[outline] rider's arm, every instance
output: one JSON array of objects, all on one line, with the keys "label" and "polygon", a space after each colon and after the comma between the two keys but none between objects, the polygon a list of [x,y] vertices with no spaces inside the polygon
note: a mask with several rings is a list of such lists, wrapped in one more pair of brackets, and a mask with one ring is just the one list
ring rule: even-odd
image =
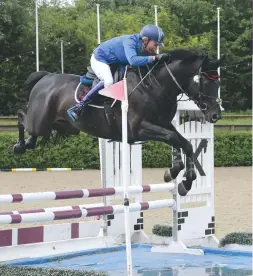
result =
[{"label": "rider's arm", "polygon": [[139,56],[136,50],[136,42],[134,38],[129,37],[129,38],[124,41],[123,44],[126,57],[128,61],[131,66],[140,66],[145,65],[154,61],[154,57],[152,56]]}]

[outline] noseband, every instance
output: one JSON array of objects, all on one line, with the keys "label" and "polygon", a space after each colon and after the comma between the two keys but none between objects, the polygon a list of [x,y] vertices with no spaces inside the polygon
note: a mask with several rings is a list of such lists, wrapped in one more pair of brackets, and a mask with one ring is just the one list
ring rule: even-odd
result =
[{"label": "noseband", "polygon": [[[200,67],[199,72],[199,89],[198,94],[196,97],[192,97],[192,99],[195,103],[201,110],[204,114],[206,114],[215,107],[222,104],[222,100],[220,98],[207,95],[203,93],[204,89],[204,85],[203,82],[204,78],[206,78],[211,81],[215,82],[215,83],[219,88],[219,80],[220,76],[217,74],[218,75],[213,75],[209,72],[215,71],[213,70],[202,72],[202,67]],[[204,97],[215,100],[215,104],[213,105],[207,110],[207,105],[204,101]]]}]

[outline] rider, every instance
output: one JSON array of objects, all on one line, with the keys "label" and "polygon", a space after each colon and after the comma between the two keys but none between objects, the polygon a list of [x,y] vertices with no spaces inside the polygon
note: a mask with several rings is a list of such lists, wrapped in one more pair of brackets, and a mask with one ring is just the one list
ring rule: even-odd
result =
[{"label": "rider", "polygon": [[[100,82],[94,86],[80,102],[71,108],[67,110],[68,115],[73,121],[77,120],[81,111],[91,99],[98,95],[98,93],[102,88],[107,87],[113,84],[113,77],[109,65],[115,63],[134,66],[142,66],[157,61],[167,60],[169,56],[167,53],[156,55],[157,46],[164,46],[163,42],[164,34],[161,28],[155,25],[150,24],[145,26],[141,29],[140,34],[135,34],[125,35],[113,38],[102,43],[94,50],[90,60],[91,67],[96,75],[100,80]],[[146,56],[142,55],[145,52],[153,55]]]}]

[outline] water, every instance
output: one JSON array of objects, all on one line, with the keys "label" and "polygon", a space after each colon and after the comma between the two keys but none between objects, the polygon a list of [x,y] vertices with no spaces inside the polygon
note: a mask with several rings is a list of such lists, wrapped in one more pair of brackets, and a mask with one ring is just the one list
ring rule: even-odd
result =
[{"label": "water", "polygon": [[[205,256],[198,256],[183,254],[154,253],[150,252],[151,246],[143,246],[132,248],[134,272],[134,275],[149,276],[170,276],[174,275],[183,276],[196,276],[207,275],[218,276],[230,275],[247,276],[252,275],[252,256],[236,255],[228,255],[224,252],[220,252],[221,254],[205,253]],[[18,263],[36,267],[61,268],[70,268],[76,270],[85,270],[106,271],[112,276],[122,276],[126,275],[126,255],[124,250],[115,251],[111,248],[111,252],[104,252],[104,250],[99,253],[81,255],[69,258],[59,260],[45,259],[38,259],[29,263],[23,262]]]}]

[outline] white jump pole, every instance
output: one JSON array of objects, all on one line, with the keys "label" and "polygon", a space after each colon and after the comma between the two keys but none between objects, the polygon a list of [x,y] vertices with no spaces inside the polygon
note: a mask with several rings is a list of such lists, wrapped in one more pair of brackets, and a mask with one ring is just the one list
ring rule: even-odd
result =
[{"label": "white jump pole", "polygon": [[[158,22],[157,11],[157,5],[154,5],[155,15],[155,25],[158,26]],[[159,54],[159,45],[157,48],[157,54]]]},{"label": "white jump pole", "polygon": [[63,54],[64,56],[63,51],[63,40],[61,40],[61,73],[64,74],[64,59]]},{"label": "white jump pole", "polygon": [[97,36],[98,44],[102,43],[101,42],[101,40],[100,36],[101,38],[100,31],[100,4],[96,4],[97,10]]},{"label": "white jump pole", "polygon": [[126,76],[127,70],[127,66],[126,69],[123,80],[124,84],[124,99],[121,104],[122,114],[122,175],[124,191],[124,208],[125,230],[126,247],[127,263],[127,276],[133,276],[132,264],[132,260],[131,237],[130,228],[129,205],[129,195],[130,173],[130,155],[128,141],[127,115],[128,111],[128,104],[127,83]]},{"label": "white jump pole", "polygon": [[[217,11],[217,59],[220,59],[220,9],[218,6]],[[220,86],[218,92],[218,96],[220,99]],[[220,66],[218,69],[218,73],[220,76]]]},{"label": "white jump pole", "polygon": [[[217,59],[220,59],[220,9],[218,6],[217,11]],[[220,92],[221,82],[220,80],[220,85],[218,89],[218,96],[220,99]],[[224,110],[224,109],[221,103],[220,107],[223,112]],[[220,66],[217,71],[220,76]]]},{"label": "white jump pole", "polygon": [[[101,138],[99,138],[99,146],[100,160],[101,180],[101,185],[104,189],[105,188],[107,187],[106,178],[107,178],[106,173],[106,140]],[[96,4],[97,18],[97,44],[100,44],[101,42],[100,22],[100,4]],[[107,218],[106,214],[103,218],[104,223],[103,228],[103,235],[106,236],[108,235]],[[107,206],[108,204],[108,197],[104,196],[103,198],[103,202],[104,206]],[[108,164],[109,166],[112,164]]]},{"label": "white jump pole", "polygon": [[38,23],[38,5],[37,0],[35,0],[35,9],[36,25],[36,70],[38,73],[39,69],[39,38]]}]

